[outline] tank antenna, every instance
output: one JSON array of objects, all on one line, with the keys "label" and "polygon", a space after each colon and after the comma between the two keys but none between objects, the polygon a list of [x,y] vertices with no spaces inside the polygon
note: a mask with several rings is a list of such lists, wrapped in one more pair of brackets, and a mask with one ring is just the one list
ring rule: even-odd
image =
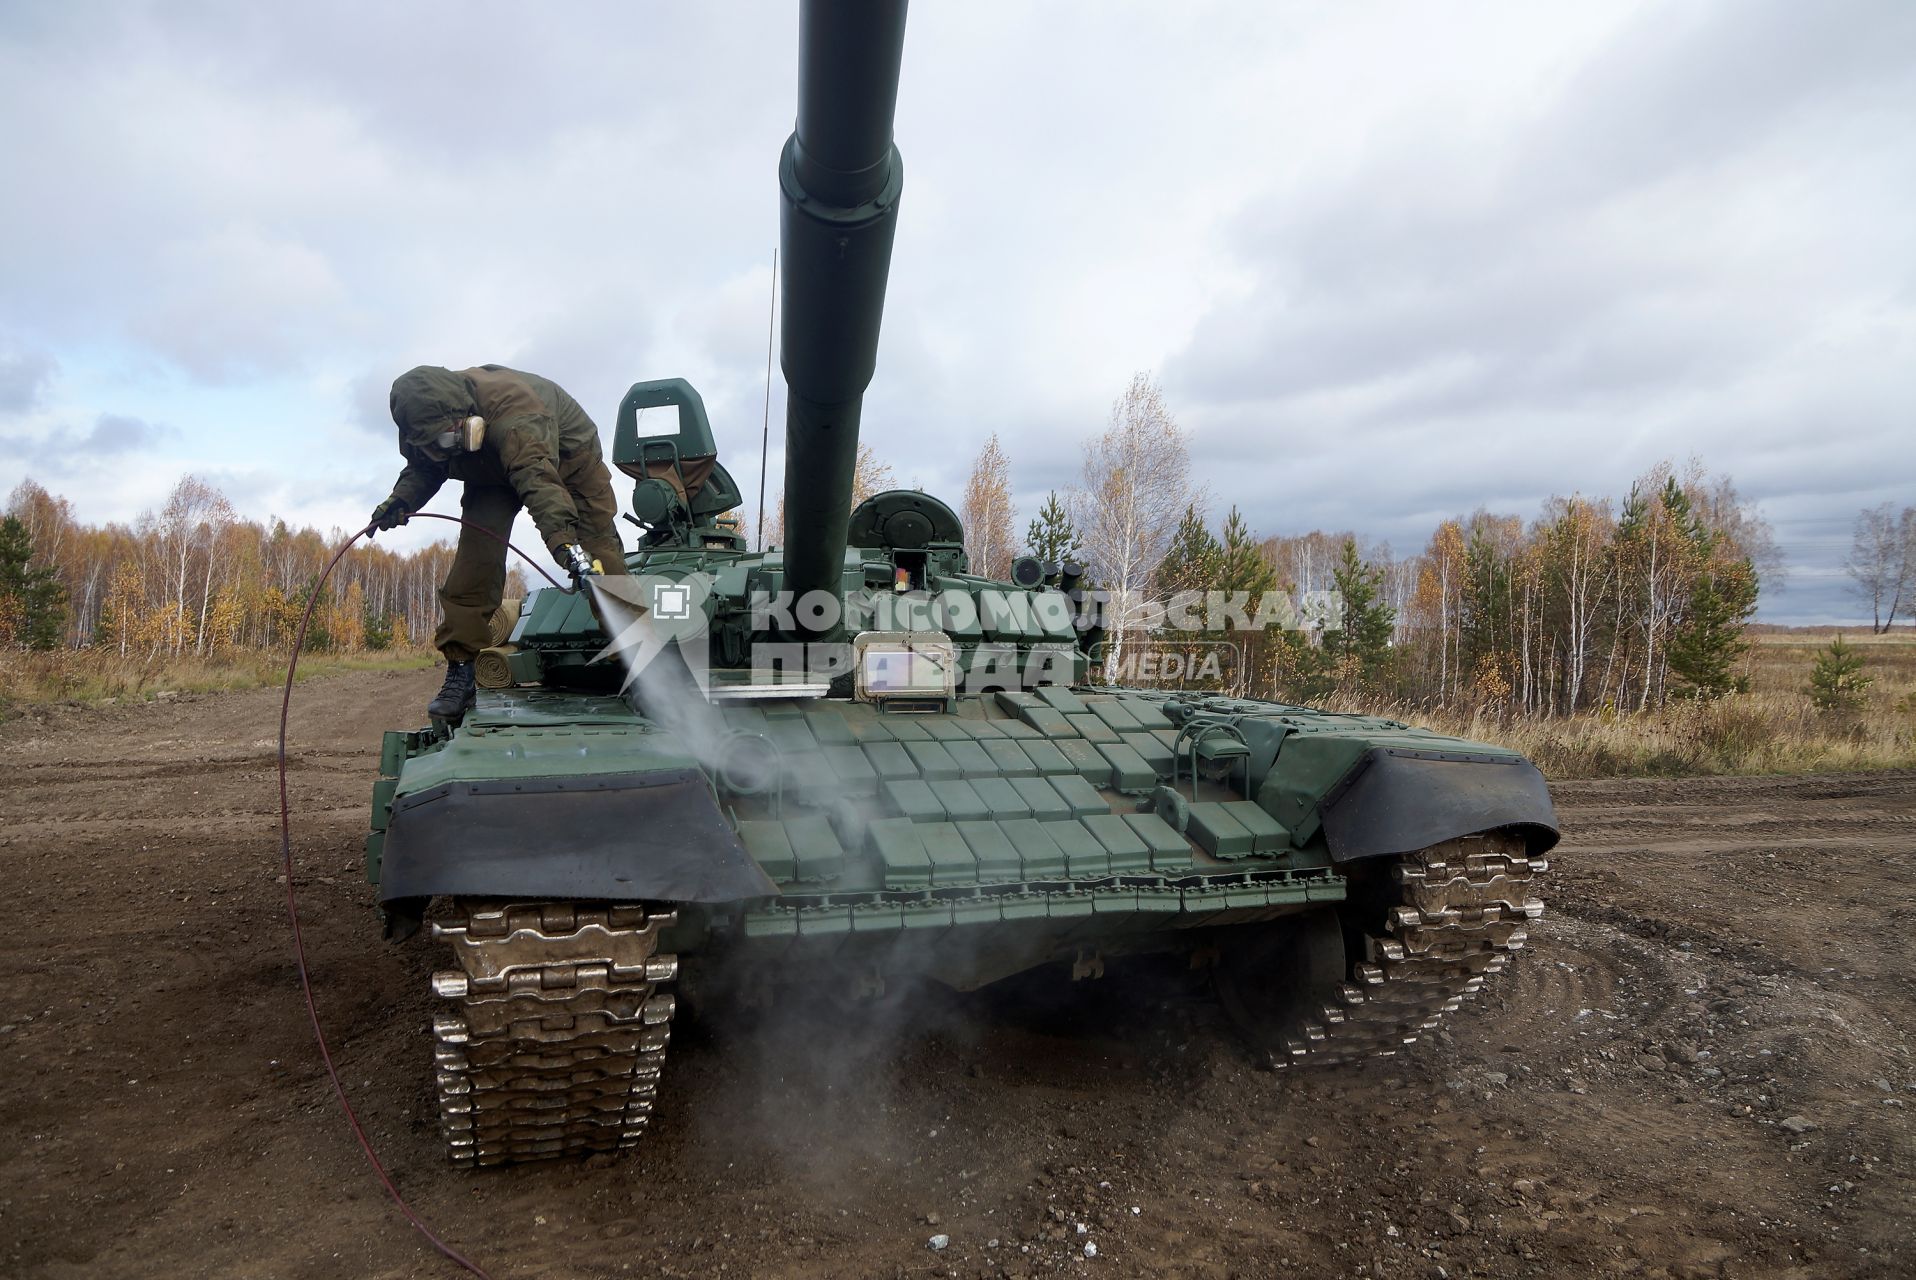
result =
[{"label": "tank antenna", "polygon": [[772,262],[772,284],[770,304],[768,310],[768,331],[765,392],[761,452],[761,479],[758,501],[757,551],[764,552],[766,478],[769,452],[769,401],[770,397],[774,331],[778,282],[778,248],[775,244]]}]

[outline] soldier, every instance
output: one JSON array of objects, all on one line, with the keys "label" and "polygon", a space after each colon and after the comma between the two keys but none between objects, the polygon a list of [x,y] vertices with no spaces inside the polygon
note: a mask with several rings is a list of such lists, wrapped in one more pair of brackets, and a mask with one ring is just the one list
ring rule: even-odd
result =
[{"label": "soldier", "polygon": [[406,464],[390,496],[373,511],[368,532],[402,526],[450,478],[463,481],[462,516],[480,528],[462,527],[454,561],[439,594],[443,617],[434,641],[448,662],[446,681],[427,709],[434,719],[457,721],[475,698],[474,659],[490,642],[490,620],[500,606],[507,572],[505,539],[521,506],[529,510],[554,559],[577,579],[595,572],[626,574],[623,549],[614,525],[616,506],[595,423],[569,394],[549,379],[489,364],[457,372],[434,366],[417,366],[394,381],[389,402]]}]

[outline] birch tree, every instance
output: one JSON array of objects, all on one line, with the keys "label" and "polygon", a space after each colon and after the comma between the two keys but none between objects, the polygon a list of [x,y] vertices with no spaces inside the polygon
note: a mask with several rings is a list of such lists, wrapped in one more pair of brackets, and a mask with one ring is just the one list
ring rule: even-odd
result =
[{"label": "birch tree", "polygon": [[224,567],[233,554],[232,531],[237,518],[228,498],[209,486],[204,486],[207,495],[195,533],[202,565],[198,592],[199,600],[195,633],[195,653],[204,655],[207,651],[209,639],[207,631],[208,616],[216,593],[216,574],[224,582]]},{"label": "birch tree", "polygon": [[1642,648],[1636,656],[1641,685],[1636,692],[1639,712],[1661,700],[1662,675],[1667,659],[1664,640],[1675,625],[1687,594],[1691,571],[1691,542],[1685,537],[1681,519],[1688,514],[1687,498],[1667,465],[1660,465],[1634,484],[1619,521],[1617,543],[1623,599],[1628,600]]},{"label": "birch tree", "polygon": [[1105,623],[1110,642],[1106,662],[1113,670],[1121,660],[1126,637],[1144,624],[1157,602],[1153,578],[1184,512],[1193,501],[1186,436],[1166,405],[1160,388],[1148,373],[1139,372],[1113,404],[1107,429],[1086,445],[1080,486],[1072,493],[1073,513],[1095,579],[1106,592]]},{"label": "birch tree", "polygon": [[1575,496],[1550,499],[1534,536],[1540,544],[1546,608],[1561,669],[1553,688],[1561,689],[1563,709],[1574,710],[1582,702],[1607,598],[1613,586],[1615,561],[1608,551],[1616,529],[1607,501],[1595,502]]},{"label": "birch tree", "polygon": [[1014,546],[1012,498],[1008,461],[994,431],[976,458],[964,492],[962,510],[965,544],[971,573],[1003,581],[1009,578]]},{"label": "birch tree", "polygon": [[1440,701],[1449,699],[1456,691],[1461,629],[1459,624],[1465,576],[1466,542],[1460,522],[1452,518],[1440,523],[1422,557],[1414,604],[1426,629],[1433,627],[1437,648],[1437,695]]},{"label": "birch tree", "polygon": [[1916,595],[1916,508],[1906,507],[1898,514],[1888,502],[1863,511],[1857,516],[1852,547],[1843,567],[1852,581],[1852,591],[1872,612],[1872,630],[1879,635],[1889,631],[1898,615]]}]

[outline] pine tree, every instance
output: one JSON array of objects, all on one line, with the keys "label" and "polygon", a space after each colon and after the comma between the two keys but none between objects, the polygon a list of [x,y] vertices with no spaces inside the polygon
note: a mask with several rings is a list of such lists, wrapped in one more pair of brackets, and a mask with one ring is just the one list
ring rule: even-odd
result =
[{"label": "pine tree", "polygon": [[1217,587],[1226,593],[1246,593],[1253,609],[1261,595],[1278,587],[1276,570],[1265,557],[1259,544],[1238,509],[1234,505],[1227,515],[1218,549]]},{"label": "pine tree", "polygon": [[1222,547],[1211,533],[1194,503],[1187,507],[1172,537],[1168,550],[1157,568],[1157,588],[1160,594],[1167,597],[1182,593],[1201,593],[1214,588],[1222,565]]},{"label": "pine tree", "polygon": [[1819,653],[1812,668],[1807,691],[1815,707],[1828,711],[1860,709],[1864,704],[1868,687],[1873,683],[1872,677],[1862,674],[1862,659],[1853,647],[1847,645],[1839,634],[1826,649]]},{"label": "pine tree", "polygon": [[1666,484],[1663,501],[1687,551],[1680,559],[1690,582],[1673,614],[1664,657],[1674,683],[1669,692],[1688,697],[1713,697],[1739,691],[1748,684],[1733,674],[1732,668],[1749,648],[1743,632],[1757,605],[1758,579],[1754,563],[1706,520],[1703,513],[1672,477]]},{"label": "pine tree", "polygon": [[1459,613],[1458,675],[1480,702],[1503,702],[1514,693],[1519,659],[1515,651],[1517,562],[1522,548],[1522,523],[1519,518],[1498,516],[1480,510],[1470,518]]},{"label": "pine tree", "polygon": [[1053,490],[1047,496],[1036,517],[1030,522],[1026,536],[1026,549],[1028,554],[1048,564],[1062,563],[1068,560],[1083,562],[1083,553],[1079,535],[1064,503]]},{"label": "pine tree", "polygon": [[362,617],[361,628],[363,644],[368,650],[381,651],[391,648],[394,641],[393,616],[389,613],[375,610],[371,605],[367,605]]},{"label": "pine tree", "polygon": [[[297,635],[299,622],[316,591],[317,577],[309,580],[285,600],[281,637],[288,646]],[[305,649],[309,652],[326,652],[334,647],[333,637],[328,628],[330,609],[326,608],[323,599],[312,610],[305,637]]]},{"label": "pine tree", "polygon": [[[1255,618],[1265,596],[1279,589],[1278,573],[1235,505],[1226,516],[1219,547],[1216,586],[1230,609],[1241,606],[1243,618]],[[1231,693],[1246,697],[1264,686],[1271,666],[1271,638],[1262,633],[1234,628],[1227,638],[1236,650],[1237,669],[1231,673]]]},{"label": "pine tree", "polygon": [[66,618],[66,595],[53,567],[32,566],[33,546],[26,524],[14,516],[0,518],[0,646],[18,646],[30,649],[52,649],[59,644]]},{"label": "pine tree", "polygon": [[1177,659],[1171,684],[1178,688],[1194,687],[1189,674],[1196,670],[1203,656],[1205,593],[1217,588],[1223,550],[1208,529],[1196,504],[1188,504],[1155,575],[1155,592],[1166,604],[1166,625],[1157,637],[1164,659]]},{"label": "pine tree", "polygon": [[1748,680],[1733,673],[1733,668],[1750,647],[1744,631],[1757,605],[1757,576],[1748,559],[1742,559],[1704,571],[1694,584],[1682,618],[1669,639],[1667,654],[1670,673],[1680,682],[1674,692],[1690,697],[1714,697],[1747,690]]},{"label": "pine tree", "polygon": [[1395,623],[1394,611],[1379,598],[1382,572],[1361,560],[1354,540],[1347,539],[1332,577],[1340,599],[1337,627],[1325,630],[1321,646],[1326,656],[1338,669],[1341,683],[1352,683],[1368,688],[1377,686],[1389,665],[1391,640]]}]

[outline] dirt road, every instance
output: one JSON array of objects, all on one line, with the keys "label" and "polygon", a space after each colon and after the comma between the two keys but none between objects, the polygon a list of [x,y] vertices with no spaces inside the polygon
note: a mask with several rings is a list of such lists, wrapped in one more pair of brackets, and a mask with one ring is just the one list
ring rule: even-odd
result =
[{"label": "dirt road", "polygon": [[[323,1016],[367,1125],[415,1206],[498,1277],[951,1275],[1890,1276],[1916,1271],[1916,982],[1916,775],[1566,784],[1557,789],[1566,838],[1544,887],[1552,911],[1515,967],[1409,1057],[1345,1071],[1277,1078],[1250,1068],[1207,1003],[1175,987],[1092,982],[1047,999],[1029,990],[927,1002],[904,1023],[858,1035],[801,1021],[746,1033],[688,1026],[675,1037],[656,1127],[631,1159],[459,1175],[443,1164],[427,1082],[426,987],[434,946],[382,944],[358,859],[378,730],[411,722],[433,674],[357,673],[302,685],[295,714],[302,903]],[[366,1171],[320,1075],[293,977],[275,861],[272,774],[275,693],[261,690],[0,723],[0,860],[11,915],[0,942],[0,1273],[15,1276],[452,1276],[398,1217]]]}]

